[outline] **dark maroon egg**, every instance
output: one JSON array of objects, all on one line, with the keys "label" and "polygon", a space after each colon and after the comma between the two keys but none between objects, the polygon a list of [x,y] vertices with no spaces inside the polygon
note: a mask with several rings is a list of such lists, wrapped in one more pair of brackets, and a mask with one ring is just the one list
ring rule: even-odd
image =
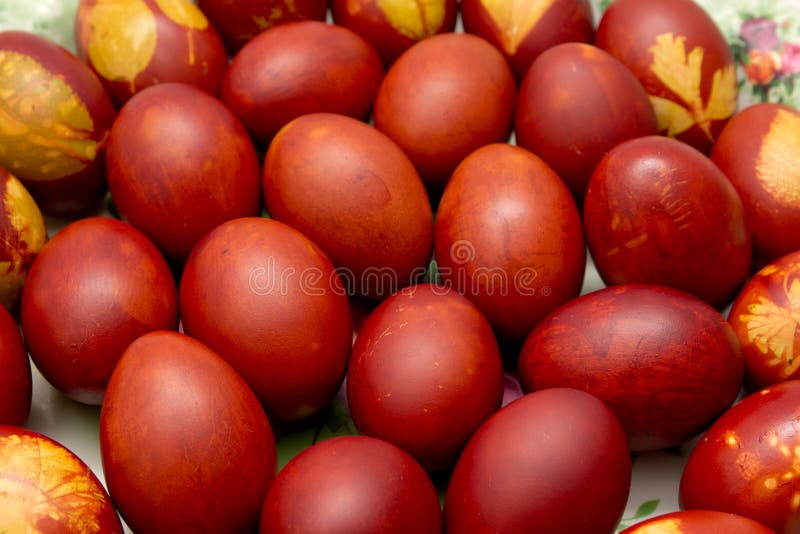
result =
[{"label": "dark maroon egg", "polygon": [[25,423],[31,410],[32,396],[32,379],[30,362],[18,324],[11,315],[4,307],[0,306],[0,425],[13,425],[20,426]]},{"label": "dark maroon egg", "polygon": [[623,513],[629,492],[631,477],[631,462],[622,427],[612,411],[595,397],[575,389],[558,388],[529,394],[507,405],[486,421],[473,436],[457,463],[447,488],[444,505],[445,531],[454,534],[467,534],[491,532],[515,532],[605,534],[613,531]]},{"label": "dark maroon egg", "polygon": [[45,213],[72,216],[84,213],[96,207],[107,191],[103,169],[105,148],[115,113],[113,104],[100,81],[86,65],[65,49],[43,38],[27,32],[7,31],[0,34],[0,113],[3,117],[3,126],[0,130],[0,164],[22,181]]},{"label": "dark maroon egg", "polygon": [[256,529],[263,500],[275,473],[277,458],[274,438],[267,418],[256,397],[232,367],[204,345],[182,334],[160,331],[141,336],[127,348],[112,376],[100,415],[100,450],[105,478],[110,493],[126,522],[134,532],[168,533],[183,532],[252,532]]},{"label": "dark maroon egg", "polygon": [[591,254],[598,271],[606,284],[643,283],[666,285],[690,292],[720,309],[730,302],[750,272],[752,246],[741,199],[729,181],[711,160],[689,145],[666,137],[650,136],[624,142],[613,149],[602,159],[592,175],[584,204],[584,225]]},{"label": "dark maroon egg", "polygon": [[616,413],[625,429],[631,450],[662,449],[680,444],[696,435],[709,423],[731,405],[740,391],[744,370],[744,363],[737,338],[731,327],[717,311],[695,297],[666,287],[638,285],[628,285],[603,289],[571,301],[543,320],[525,341],[519,360],[520,380],[525,392],[555,387],[571,387],[584,390],[600,398]]},{"label": "dark maroon egg", "polygon": [[800,531],[800,433],[798,429],[800,418],[800,381],[792,380],[750,394],[715,421],[691,452],[680,481],[680,499],[682,508],[716,510],[745,516],[764,524],[779,534],[793,534]]},{"label": "dark maroon egg", "polygon": [[406,288],[384,301],[369,317],[358,335],[348,367],[347,396],[350,414],[357,428],[364,434],[383,439],[401,447],[413,456],[429,471],[439,471],[452,467],[469,438],[482,422],[500,407],[503,394],[502,362],[495,337],[487,321],[468,299],[445,287],[424,284]]},{"label": "dark maroon egg", "polygon": [[31,267],[23,292],[21,306],[21,324],[32,360],[46,380],[70,398],[89,404],[100,404],[111,373],[129,343],[151,330],[176,329],[178,309],[176,284],[167,263],[152,243],[132,226],[113,218],[91,217],[74,222],[57,233],[43,248]]},{"label": "dark maroon egg", "polygon": [[260,532],[266,534],[277,534],[298,532],[319,533],[372,532],[384,534],[441,534],[442,520],[438,495],[426,472],[407,452],[385,441],[365,436],[341,436],[316,443],[295,456],[279,473],[272,484],[265,500],[261,517]]},{"label": "dark maroon egg", "polygon": [[539,321],[558,306],[577,296],[581,289],[585,267],[585,245],[579,212],[568,190],[554,172],[540,159],[524,149],[504,144],[493,144],[478,149],[464,159],[448,182],[440,202],[435,225],[435,256],[442,283],[469,297],[480,308],[501,340],[520,344]]},{"label": "dark maroon egg", "polygon": [[233,59],[224,80],[221,95],[226,104],[242,121],[258,144],[266,145],[285,124],[302,115],[317,112],[337,113],[360,119],[367,119],[384,72],[381,60],[374,48],[361,37],[347,28],[318,21],[309,20],[278,25],[260,34],[239,51]]}]

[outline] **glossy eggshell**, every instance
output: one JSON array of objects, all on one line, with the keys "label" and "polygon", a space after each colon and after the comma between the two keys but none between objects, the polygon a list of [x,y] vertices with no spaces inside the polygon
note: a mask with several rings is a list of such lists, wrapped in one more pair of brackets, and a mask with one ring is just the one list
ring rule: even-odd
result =
[{"label": "glossy eggshell", "polygon": [[264,162],[263,183],[265,203],[271,217],[295,227],[320,246],[338,268],[348,288],[353,294],[374,298],[385,298],[399,289],[420,281],[431,257],[433,221],[430,203],[420,177],[407,157],[389,138],[369,125],[345,116],[332,114],[310,114],[294,120],[281,130],[270,145]]},{"label": "glossy eggshell", "polygon": [[13,313],[17,313],[23,287],[29,268],[47,239],[47,228],[41,212],[35,201],[19,180],[0,166],[0,231],[0,240],[3,244],[0,254],[0,304]]},{"label": "glossy eggshell", "polygon": [[350,414],[359,432],[391,442],[409,452],[427,471],[442,471],[454,465],[462,449],[480,424],[500,407],[503,394],[502,362],[496,340],[487,321],[468,299],[445,287],[424,284],[403,289],[387,299],[370,315],[357,338],[349,364],[346,388]]},{"label": "glossy eggshell", "polygon": [[615,0],[603,14],[595,35],[595,44],[619,59],[637,76],[651,97],[662,133],[686,142],[703,152],[708,153],[721,130],[737,109],[737,79],[732,54],[725,38],[709,14],[694,0]]},{"label": "glossy eggshell", "polygon": [[758,389],[783,381],[800,378],[800,250],[777,260],[766,266],[750,279],[734,301],[728,317],[741,343],[745,359],[746,379],[751,387]]},{"label": "glossy eggshell", "polygon": [[554,387],[572,387],[584,390],[603,400],[618,416],[627,434],[630,448],[637,451],[662,449],[678,445],[697,435],[703,428],[732,404],[740,391],[744,370],[744,363],[738,341],[732,328],[718,312],[702,301],[682,292],[659,286],[632,285],[608,288],[585,295],[561,307],[539,324],[525,342],[519,359],[519,376],[524,392]]},{"label": "glossy eggshell", "polygon": [[800,527],[800,435],[798,428],[800,417],[800,381],[791,380],[751,394],[732,407],[713,424],[691,452],[680,481],[680,498],[682,509],[709,509],[738,514],[760,522],[781,534],[797,533]]},{"label": "glossy eggshell", "polygon": [[423,469],[409,454],[385,441],[365,436],[341,436],[316,443],[293,458],[279,473],[272,484],[265,500],[260,523],[260,533],[273,534],[297,532],[319,533],[372,532],[384,534],[440,534],[442,530],[442,518],[438,496],[432,483]]},{"label": "glossy eggshell", "polygon": [[84,534],[123,534],[123,528],[112,501],[98,478],[80,458],[61,444],[46,436],[24,428],[13,426],[0,426],[0,532],[22,532],[62,533],[77,532]]},{"label": "glossy eggshell", "polygon": [[233,55],[258,34],[276,25],[289,22],[309,19],[322,21],[326,19],[328,0],[198,0],[197,4],[210,20],[219,33],[229,52]]},{"label": "glossy eggshell", "polygon": [[770,103],[760,103],[747,108],[733,117],[722,131],[711,153],[711,158],[731,181],[742,199],[750,228],[752,229],[755,255],[758,261],[766,263],[800,249],[800,152],[800,111],[785,105]]},{"label": "glossy eggshell", "polygon": [[150,238],[169,259],[178,263],[184,262],[199,239],[219,224],[234,218],[259,215],[261,203],[260,168],[257,154],[242,124],[220,101],[189,85],[170,83],[148,88],[131,99],[121,111],[111,133],[107,156],[108,182],[112,198],[121,216]]},{"label": "glossy eggshell", "polygon": [[587,0],[548,0],[544,1],[514,0],[495,1],[487,0],[461,0],[461,12],[465,31],[478,35],[488,40],[503,53],[513,70],[517,80],[522,80],[533,61],[542,53],[551,47],[568,42],[591,42],[594,34],[594,23],[591,3]]},{"label": "glossy eggshell", "polygon": [[30,413],[32,401],[32,379],[30,362],[18,324],[5,308],[0,307],[0,425],[24,425]]},{"label": "glossy eggshell", "polygon": [[380,57],[369,43],[349,29],[323,22],[307,20],[278,25],[260,34],[239,51],[233,59],[224,80],[221,95],[227,106],[237,114],[258,143],[266,145],[282,127],[293,119],[309,113],[320,112],[336,113],[360,119],[368,117],[384,71]]},{"label": "glossy eggshell", "polygon": [[257,399],[239,375],[219,356],[202,344],[182,334],[161,331],[141,336],[127,348],[112,376],[100,415],[100,450],[105,479],[110,493],[126,522],[134,532],[170,533],[179,532],[253,532],[257,526],[262,503],[276,470],[275,441],[267,418]]},{"label": "glossy eggshell", "polygon": [[275,220],[260,218],[242,218],[222,224],[201,240],[186,264],[180,284],[181,317],[186,333],[206,344],[228,361],[244,378],[260,399],[269,415],[279,421],[298,421],[312,416],[328,405],[340,388],[352,343],[352,323],[348,299],[332,264],[322,251],[300,232]]},{"label": "glossy eggshell", "polygon": [[331,0],[331,13],[335,23],[350,28],[369,42],[378,52],[386,65],[391,64],[403,52],[418,41],[436,34],[454,31],[456,23],[458,4],[457,0],[435,0],[423,2],[387,2],[383,0]]},{"label": "glossy eggshell", "polygon": [[613,149],[599,163],[591,178],[584,204],[584,225],[591,254],[598,271],[606,284],[647,283],[666,285],[689,292],[719,308],[730,302],[749,275],[752,255],[752,242],[741,199],[725,175],[705,156],[685,143],[661,136],[649,136],[624,142]]},{"label": "glossy eggshell", "polygon": [[191,84],[211,94],[218,93],[228,62],[227,54],[218,34],[207,18],[191,0],[81,0],[76,14],[75,29],[78,55],[93,68],[116,103],[121,105],[143,89],[159,83],[176,82]]},{"label": "glossy eggshell", "polygon": [[435,225],[435,256],[442,283],[466,295],[480,308],[501,340],[511,343],[521,343],[537,323],[558,306],[579,295],[584,277],[586,255],[580,214],[568,190],[554,172],[538,157],[521,148],[503,144],[492,144],[478,149],[464,159],[448,182],[440,202]]},{"label": "glossy eggshell", "polygon": [[43,248],[31,267],[23,292],[21,306],[21,325],[32,360],[48,382],[72,399],[91,404],[100,404],[111,373],[128,344],[146,332],[161,329],[175,329],[177,325],[178,303],[176,284],[167,264],[154,245],[143,235],[128,224],[111,218],[91,217],[70,224],[54,236]]},{"label": "glossy eggshell", "polygon": [[528,149],[545,160],[569,187],[578,201],[582,201],[592,172],[601,159],[616,145],[629,139],[658,133],[656,118],[647,94],[636,77],[617,59],[597,47],[581,43],[567,43],[552,47],[543,53],[533,62],[520,88],[515,117],[515,129],[517,144]]},{"label": "glossy eggshell", "polygon": [[430,190],[440,193],[455,168],[467,155],[483,145],[507,140],[510,133],[516,94],[516,84],[512,73],[500,52],[486,41],[473,35],[460,33],[446,33],[425,39],[411,47],[390,67],[377,94],[373,115],[375,126],[394,140],[412,161]]},{"label": "glossy eggshell", "polygon": [[97,206],[106,192],[103,157],[110,128],[115,116],[113,103],[99,80],[87,66],[67,50],[43,38],[27,32],[8,31],[0,33],[0,84],[4,88],[0,102],[0,164],[22,181],[45,213],[72,216],[85,213]]},{"label": "glossy eggshell", "polygon": [[563,533],[606,534],[613,531],[623,512],[628,497],[631,478],[631,461],[622,428],[611,410],[596,398],[581,391],[563,388],[557,388],[526,395],[502,408],[479,428],[460,457],[448,485],[444,502],[445,532],[455,534],[493,532],[559,534]]},{"label": "glossy eggshell", "polygon": [[709,510],[685,510],[657,516],[641,522],[622,530],[620,534],[665,534],[669,533],[684,534],[717,534],[723,532],[730,534],[774,534],[773,530],[751,519],[739,515]]}]

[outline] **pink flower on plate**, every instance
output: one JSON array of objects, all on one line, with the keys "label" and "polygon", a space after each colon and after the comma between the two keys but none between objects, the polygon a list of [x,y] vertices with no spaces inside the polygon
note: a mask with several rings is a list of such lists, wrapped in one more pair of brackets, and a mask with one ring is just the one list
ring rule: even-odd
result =
[{"label": "pink flower on plate", "polygon": [[783,51],[781,55],[781,73],[787,75],[794,74],[800,72],[800,44],[796,43],[784,43],[783,47]]},{"label": "pink flower on plate", "polygon": [[777,34],[777,23],[773,20],[762,17],[745,20],[740,29],[739,35],[745,42],[748,49],[765,51],[777,48],[779,41]]}]

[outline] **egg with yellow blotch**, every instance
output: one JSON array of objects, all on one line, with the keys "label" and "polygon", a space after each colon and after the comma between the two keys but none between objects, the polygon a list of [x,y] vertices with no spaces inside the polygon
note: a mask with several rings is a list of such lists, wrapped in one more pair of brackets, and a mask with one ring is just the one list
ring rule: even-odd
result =
[{"label": "egg with yellow blotch", "polygon": [[0,528],[0,532],[28,532],[35,533],[66,532],[80,532],[84,534],[122,534],[123,529],[113,503],[98,478],[82,460],[66,447],[46,436],[24,428],[11,426],[0,426]]},{"label": "egg with yellow blotch", "polygon": [[88,67],[67,50],[45,39],[27,32],[8,31],[0,33],[0,143],[0,165],[20,179],[36,201],[43,212],[55,215],[78,215],[96,207],[106,192],[103,155],[115,113],[113,104],[101,83]]},{"label": "egg with yellow blotch", "polygon": [[715,534],[722,532],[733,534],[774,534],[773,530],[755,521],[739,515],[709,510],[684,510],[660,515],[638,523],[623,530],[620,534]]},{"label": "egg with yellow blotch", "polygon": [[191,0],[81,0],[77,13],[75,27],[78,55],[93,68],[116,103],[121,106],[132,96],[146,87],[165,82],[179,82],[193,85],[211,94],[217,95],[227,66],[228,57],[221,39],[202,11]]}]

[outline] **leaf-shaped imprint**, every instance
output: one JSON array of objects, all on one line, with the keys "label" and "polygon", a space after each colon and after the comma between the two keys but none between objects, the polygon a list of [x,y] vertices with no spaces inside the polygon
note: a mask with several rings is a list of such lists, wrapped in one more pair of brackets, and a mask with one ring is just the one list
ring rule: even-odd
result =
[{"label": "leaf-shaped imprint", "polygon": [[143,0],[99,0],[89,14],[90,36],[88,43],[88,53],[91,64],[102,77],[112,81],[133,83],[136,77],[147,68],[155,51],[157,38],[155,17]]},{"label": "leaf-shaped imprint", "polygon": [[680,520],[673,518],[662,520],[654,524],[647,525],[632,529],[633,534],[683,534],[684,532]]},{"label": "leaf-shaped imprint", "polygon": [[509,55],[514,55],[531,30],[539,21],[547,10],[554,4],[555,0],[481,0],[482,4],[496,26],[501,31],[500,36],[503,49]]},{"label": "leaf-shaped imprint", "polygon": [[800,156],[800,114],[780,109],[774,118],[767,133],[763,139],[756,163],[756,176],[761,185],[773,198],[776,202],[789,208],[800,209],[800,165],[798,165],[798,156]]},{"label": "leaf-shaped imprint", "polygon": [[800,365],[800,359],[795,348],[800,340],[800,280],[795,280],[787,289],[790,307],[783,307],[764,297],[759,297],[758,301],[748,307],[748,313],[744,313],[739,316],[739,320],[746,324],[748,341],[754,344],[759,351],[770,359],[766,362],[771,366],[783,366],[783,376],[790,376]]},{"label": "leaf-shaped imprint", "polygon": [[209,25],[208,20],[201,10],[194,4],[187,0],[155,0],[156,3],[166,16],[174,22],[178,24],[192,29],[203,30]]},{"label": "leaf-shaped imprint", "polygon": [[0,463],[2,470],[0,477],[0,508],[3,512],[2,522],[7,532],[38,532],[51,531],[53,519],[57,519],[60,530],[67,532],[95,533],[100,531],[97,517],[104,506],[105,496],[99,487],[90,476],[88,469],[66,450],[40,438],[29,436],[12,435],[0,438]]},{"label": "leaf-shaped imprint", "polygon": [[685,46],[686,36],[676,36],[670,32],[656,36],[656,44],[649,48],[653,55],[652,72],[662,83],[680,99],[682,103],[655,96],[651,97],[661,130],[666,130],[668,135],[675,136],[684,132],[696,124],[713,142],[713,137],[710,130],[711,122],[728,118],[735,112],[737,103],[737,86],[734,65],[730,64],[714,72],[708,100],[705,104],[701,96],[702,67],[704,52],[703,47],[695,47],[687,54]]},{"label": "leaf-shaped imprint", "polygon": [[97,157],[98,143],[91,138],[94,129],[93,120],[84,103],[72,89],[61,77],[54,76],[35,60],[26,55],[7,51],[0,51],[0,164],[20,178],[29,180],[46,181],[68,176],[82,170]]},{"label": "leaf-shaped imprint", "polygon": [[377,0],[377,5],[393,28],[403,35],[413,40],[418,40],[435,34],[442,26],[445,16],[444,2],[440,0]]}]

